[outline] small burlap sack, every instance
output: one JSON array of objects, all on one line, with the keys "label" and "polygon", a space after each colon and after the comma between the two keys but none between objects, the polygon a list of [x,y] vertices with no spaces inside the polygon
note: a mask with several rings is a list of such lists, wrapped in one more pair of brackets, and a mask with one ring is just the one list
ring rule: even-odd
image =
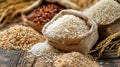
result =
[{"label": "small burlap sack", "polygon": [[80,8],[81,11],[82,9],[82,11],[87,8],[93,5],[99,1],[100,0],[69,0],[77,4]]},{"label": "small burlap sack", "polygon": [[74,3],[70,2],[72,1],[66,0],[39,0],[37,1],[33,4],[27,8],[23,10],[22,15],[22,20],[32,27],[36,30],[40,32],[41,32],[42,29],[44,25],[40,24],[32,23],[34,22],[30,21],[26,18],[26,14],[28,13],[35,8],[39,6],[43,3],[43,1],[50,3],[57,3],[62,6],[66,8],[67,9],[73,9],[80,10],[79,6],[78,6]]},{"label": "small burlap sack", "polygon": [[100,38],[103,39],[104,39],[109,36],[119,31],[120,31],[120,19],[118,19],[113,22],[113,23],[105,25],[99,25],[99,30]]},{"label": "small burlap sack", "polygon": [[[57,48],[58,49],[59,49],[65,52],[76,51],[83,53],[85,53],[89,51],[93,46],[96,42],[98,38],[98,27],[96,23],[90,19],[89,19],[80,12],[75,10],[69,9],[67,10],[63,10],[59,13],[49,22],[43,27],[42,32],[49,44]],[[63,16],[64,15],[73,15],[81,19],[90,27],[88,31],[86,31],[88,32],[82,35],[76,35],[78,36],[75,35],[73,36],[74,38],[72,38],[70,39],[71,34],[68,35],[70,36],[66,37],[65,37],[61,35],[62,36],[56,36],[61,34],[56,34],[52,36],[46,33],[48,31],[46,31],[49,25],[53,24],[53,22],[57,20],[59,18]],[[76,33],[80,30],[76,30],[78,31],[74,33]],[[50,32],[54,33],[53,31]],[[77,27],[80,25],[76,26]],[[62,27],[61,28],[63,31]],[[59,30],[58,32],[60,32]],[[70,33],[72,32],[68,32]],[[76,36],[76,37],[74,37],[74,36]]]},{"label": "small burlap sack", "polygon": [[120,31],[120,1],[118,0],[100,0],[100,1],[91,7],[87,9],[83,12],[85,15],[91,19],[92,19],[97,23],[98,23],[99,28],[100,38],[103,39],[110,35],[115,33],[119,31]]}]

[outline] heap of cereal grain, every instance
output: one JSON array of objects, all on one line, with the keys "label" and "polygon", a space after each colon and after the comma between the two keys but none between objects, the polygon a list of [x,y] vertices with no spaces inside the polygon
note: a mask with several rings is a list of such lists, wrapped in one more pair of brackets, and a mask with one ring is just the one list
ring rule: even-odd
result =
[{"label": "heap of cereal grain", "polygon": [[39,33],[32,29],[32,28],[19,25],[17,25],[15,26],[10,28],[2,32],[0,32],[0,47],[4,49],[18,49],[27,50],[32,46],[35,44],[44,40],[43,36],[39,34]]},{"label": "heap of cereal grain", "polygon": [[83,13],[88,17],[91,19],[92,19],[97,23],[100,25],[105,25],[113,23],[113,22],[119,18],[120,18],[120,5],[117,1],[113,0],[101,0],[93,6],[88,9],[86,9]]},{"label": "heap of cereal grain", "polygon": [[99,67],[98,63],[95,61],[91,59],[91,58],[81,54],[82,53],[74,52],[70,52],[72,53],[67,53],[54,58],[55,59],[54,64],[55,67]]}]

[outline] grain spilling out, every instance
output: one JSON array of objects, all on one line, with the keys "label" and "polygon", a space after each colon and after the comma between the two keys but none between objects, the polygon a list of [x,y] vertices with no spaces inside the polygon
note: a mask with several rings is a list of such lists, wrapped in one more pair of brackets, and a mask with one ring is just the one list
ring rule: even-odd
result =
[{"label": "grain spilling out", "polygon": [[52,46],[50,45],[46,42],[42,43],[38,43],[31,47],[32,48],[28,51],[37,56],[44,56],[49,55],[53,55],[60,52],[61,51],[59,51]]}]

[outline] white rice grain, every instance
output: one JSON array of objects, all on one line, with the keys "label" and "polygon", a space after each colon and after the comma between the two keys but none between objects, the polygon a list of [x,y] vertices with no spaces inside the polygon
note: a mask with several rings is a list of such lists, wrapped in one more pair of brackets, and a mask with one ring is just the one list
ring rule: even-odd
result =
[{"label": "white rice grain", "polygon": [[65,37],[69,38],[68,37],[71,39],[72,39],[79,36],[84,34],[85,33],[89,31],[89,28],[85,22],[85,21],[73,15],[65,15],[59,18],[51,24],[46,28],[46,32],[45,33],[49,35],[47,36],[50,36],[54,38],[55,37],[61,38],[59,37],[67,38]]},{"label": "white rice grain", "polygon": [[58,50],[54,48],[45,41],[45,42],[42,43],[38,43],[31,47],[32,48],[28,51],[37,56],[41,56],[52,55],[53,54],[54,55],[57,51],[58,53]]},{"label": "white rice grain", "polygon": [[101,25],[109,24],[112,23],[119,18],[120,18],[120,5],[117,1],[111,0],[100,0],[98,3],[88,9],[87,9],[83,12],[85,15],[91,19],[92,19],[97,23]]}]

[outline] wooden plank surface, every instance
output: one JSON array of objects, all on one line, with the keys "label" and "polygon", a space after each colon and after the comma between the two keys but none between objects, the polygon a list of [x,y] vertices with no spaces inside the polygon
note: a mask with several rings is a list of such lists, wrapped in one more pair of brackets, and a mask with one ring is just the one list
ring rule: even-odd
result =
[{"label": "wooden plank surface", "polygon": [[102,58],[119,58],[119,56],[117,54],[117,50],[105,50],[102,55]]},{"label": "wooden plank surface", "polygon": [[[26,52],[22,51],[21,50],[17,51],[12,50],[8,51],[1,49],[0,50],[0,67],[47,67],[44,65],[40,65],[40,59],[39,58],[32,55]],[[120,58],[116,57],[117,58],[107,58],[101,59],[99,60],[101,67],[120,67]],[[50,66],[48,67],[52,67],[54,66]]]},{"label": "wooden plank surface", "polygon": [[106,58],[102,59],[99,60],[101,67],[103,66],[104,67],[120,67],[120,58],[115,58],[109,59],[111,58],[107,59],[109,58],[105,59]]},{"label": "wooden plank surface", "polygon": [[0,50],[0,67],[32,67],[32,65],[34,61],[35,58],[33,57],[28,58],[30,59],[26,59],[27,52],[25,52],[21,50],[17,51],[13,50],[8,51],[1,49]]},{"label": "wooden plank surface", "polygon": [[0,49],[0,67],[16,67],[19,59],[22,52],[23,51],[13,51],[15,50],[6,51],[2,49]]}]

